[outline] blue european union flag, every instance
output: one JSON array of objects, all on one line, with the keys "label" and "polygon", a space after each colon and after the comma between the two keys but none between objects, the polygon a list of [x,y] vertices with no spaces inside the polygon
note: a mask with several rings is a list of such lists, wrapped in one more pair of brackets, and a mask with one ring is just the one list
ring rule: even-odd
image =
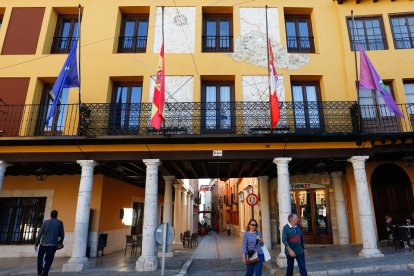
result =
[{"label": "blue european union flag", "polygon": [[77,67],[77,59],[76,54],[78,41],[75,41],[60,73],[52,89],[55,95],[54,101],[52,106],[46,119],[45,124],[47,125],[50,119],[54,116],[55,110],[61,96],[63,88],[79,87],[79,83]]}]

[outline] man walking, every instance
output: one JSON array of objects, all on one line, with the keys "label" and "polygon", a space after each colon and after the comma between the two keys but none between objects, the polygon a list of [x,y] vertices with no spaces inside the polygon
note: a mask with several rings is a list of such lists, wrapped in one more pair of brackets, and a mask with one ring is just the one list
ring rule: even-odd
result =
[{"label": "man walking", "polygon": [[[50,213],[51,219],[44,221],[41,226],[39,233],[36,239],[35,251],[38,251],[37,264],[37,270],[39,276],[47,276],[53,261],[55,253],[58,247],[61,248],[63,247],[64,233],[64,229],[63,222],[57,219],[58,211],[54,210]],[[40,243],[40,247],[38,247]]]},{"label": "man walking", "polygon": [[300,276],[307,276],[307,273],[305,261],[305,250],[304,237],[302,232],[298,225],[298,218],[296,214],[288,214],[288,222],[283,228],[282,237],[282,241],[285,246],[285,252],[287,259],[287,276],[292,276],[294,267],[294,259],[296,258],[300,272]]}]

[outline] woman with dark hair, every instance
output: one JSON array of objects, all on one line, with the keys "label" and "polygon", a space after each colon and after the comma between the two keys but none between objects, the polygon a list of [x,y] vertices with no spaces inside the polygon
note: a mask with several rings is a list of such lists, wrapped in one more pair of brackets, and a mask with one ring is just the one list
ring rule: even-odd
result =
[{"label": "woman with dark hair", "polygon": [[[251,276],[255,274],[257,276],[262,276],[262,270],[264,259],[264,255],[262,249],[263,242],[263,238],[262,234],[258,229],[258,225],[256,219],[250,219],[245,232],[243,236],[242,247],[242,257],[243,263],[247,266],[246,276]],[[257,263],[249,263],[248,258],[255,253],[257,253],[258,259]]]}]

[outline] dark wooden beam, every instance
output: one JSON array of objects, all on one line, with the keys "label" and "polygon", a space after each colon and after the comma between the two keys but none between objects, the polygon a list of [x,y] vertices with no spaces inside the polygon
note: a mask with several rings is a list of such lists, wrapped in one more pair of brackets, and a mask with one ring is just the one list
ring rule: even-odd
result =
[{"label": "dark wooden beam", "polygon": [[180,177],[176,176],[176,177],[186,179],[184,178],[188,178],[186,173],[177,165],[177,162],[172,162],[172,164],[176,171],[178,171],[181,175]]},{"label": "dark wooden beam", "polygon": [[193,175],[193,179],[197,179],[198,178],[196,170],[195,170],[191,161],[184,161],[183,164],[184,162],[184,167],[185,167],[191,171]]}]

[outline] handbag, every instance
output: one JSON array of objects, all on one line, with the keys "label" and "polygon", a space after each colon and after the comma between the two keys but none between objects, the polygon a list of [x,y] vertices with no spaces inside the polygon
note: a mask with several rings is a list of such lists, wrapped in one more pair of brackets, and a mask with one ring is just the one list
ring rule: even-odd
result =
[{"label": "handbag", "polygon": [[[246,256],[246,264],[248,265],[258,263],[259,261],[258,253],[254,250],[248,250],[248,252]],[[258,241],[259,240],[256,240],[255,247],[256,248]]]},{"label": "handbag", "polygon": [[262,249],[264,256],[265,262],[267,262],[271,260],[271,256],[270,253],[267,248],[265,244],[264,246],[263,244]]}]

